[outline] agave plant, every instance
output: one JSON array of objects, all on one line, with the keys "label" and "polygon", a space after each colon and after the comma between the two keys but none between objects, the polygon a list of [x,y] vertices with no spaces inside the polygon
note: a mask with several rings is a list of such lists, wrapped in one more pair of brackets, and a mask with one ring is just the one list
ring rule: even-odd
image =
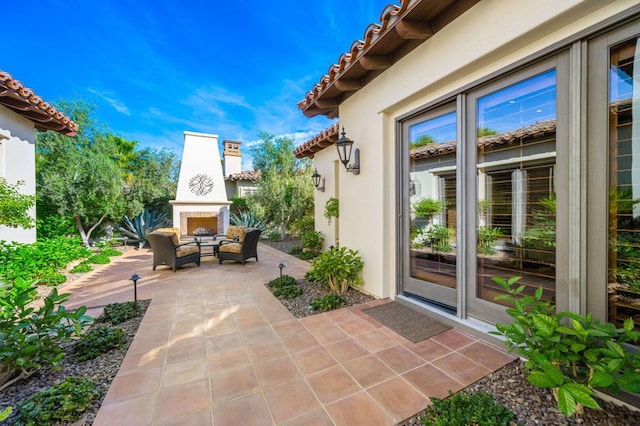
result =
[{"label": "agave plant", "polygon": [[132,218],[126,216],[123,218],[124,226],[117,226],[118,231],[127,236],[138,240],[138,245],[141,249],[146,243],[146,234],[156,229],[163,227],[168,226],[167,213],[160,213],[146,208],[143,212]]},{"label": "agave plant", "polygon": [[230,220],[234,225],[238,226],[242,226],[264,230],[267,224],[265,220],[259,218],[252,212],[248,211],[244,211],[237,214],[231,213],[230,216]]}]

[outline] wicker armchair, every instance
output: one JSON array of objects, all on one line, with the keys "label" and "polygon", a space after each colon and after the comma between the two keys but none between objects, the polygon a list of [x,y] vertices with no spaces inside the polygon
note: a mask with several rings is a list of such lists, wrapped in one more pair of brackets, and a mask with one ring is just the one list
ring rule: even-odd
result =
[{"label": "wicker armchair", "polygon": [[147,235],[147,239],[151,245],[153,253],[153,271],[159,265],[166,265],[172,268],[175,273],[179,266],[189,263],[195,263],[200,266],[201,253],[199,244],[195,242],[191,242],[180,244],[179,237],[173,232],[160,232],[156,231]]},{"label": "wicker armchair", "polygon": [[244,265],[246,260],[253,257],[258,261],[257,246],[262,230],[249,228],[245,232],[241,242],[227,241],[221,241],[218,250],[218,255],[219,263],[221,264],[223,260],[234,260],[240,262]]}]

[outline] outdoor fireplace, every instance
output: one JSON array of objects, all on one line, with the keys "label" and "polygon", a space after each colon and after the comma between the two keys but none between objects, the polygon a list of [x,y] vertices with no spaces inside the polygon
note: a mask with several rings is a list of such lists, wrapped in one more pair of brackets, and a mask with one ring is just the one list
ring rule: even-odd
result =
[{"label": "outdoor fireplace", "polygon": [[176,199],[171,201],[173,208],[173,226],[179,229],[181,237],[200,235],[207,235],[224,234],[229,223],[229,207],[231,203],[227,199],[226,191],[218,147],[218,136],[198,133],[184,132],[184,145],[177,190]]}]

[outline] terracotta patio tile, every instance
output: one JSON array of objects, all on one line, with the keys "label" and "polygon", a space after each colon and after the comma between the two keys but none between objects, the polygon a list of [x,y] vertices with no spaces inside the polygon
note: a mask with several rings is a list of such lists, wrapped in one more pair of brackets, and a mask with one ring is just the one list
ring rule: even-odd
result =
[{"label": "terracotta patio tile", "polygon": [[386,335],[377,329],[354,336],[353,337],[360,345],[369,351],[374,353],[392,346],[396,343]]},{"label": "terracotta patio tile", "polygon": [[307,376],[306,380],[322,404],[327,404],[358,392],[362,389],[350,376],[342,366],[335,366],[315,374]]},{"label": "terracotta patio tile", "polygon": [[367,388],[373,385],[389,379],[395,375],[393,371],[373,355],[370,354],[363,357],[357,358],[344,364],[343,366],[362,387]]},{"label": "terracotta patio tile", "polygon": [[237,332],[233,332],[210,337],[206,339],[206,350],[208,354],[211,354],[223,351],[240,347],[244,345],[244,341],[242,336],[240,332],[236,331]]},{"label": "terracotta patio tile", "polygon": [[257,392],[259,388],[259,384],[253,369],[251,366],[247,366],[223,371],[212,374],[210,381],[211,383],[211,389],[212,399],[214,403],[218,403],[224,401],[251,394]]},{"label": "terracotta patio tile", "polygon": [[376,354],[377,357],[398,374],[400,374],[418,367],[421,365],[425,364],[425,360],[420,357],[402,345],[396,345],[378,352]]},{"label": "terracotta patio tile", "polygon": [[262,316],[262,312],[255,304],[251,304],[251,305],[240,308],[234,315],[236,316],[236,320],[253,317],[254,316]]},{"label": "terracotta patio tile", "polygon": [[374,330],[376,328],[364,319],[360,318],[356,318],[349,320],[345,321],[338,324],[341,329],[351,336],[353,336]]},{"label": "terracotta patio tile", "polygon": [[301,379],[278,386],[269,388],[264,390],[265,399],[269,408],[276,423],[281,423],[320,408],[320,405],[308,385]]},{"label": "terracotta patio tile", "polygon": [[451,329],[436,335],[432,337],[433,340],[445,346],[454,350],[458,350],[476,341],[477,340],[472,337],[455,329]]},{"label": "terracotta patio tile", "polygon": [[250,365],[250,359],[244,346],[208,355],[207,360],[208,367],[210,374],[222,370]]},{"label": "terracotta patio tile", "polygon": [[248,354],[253,364],[255,364],[271,360],[288,356],[289,354],[282,343],[276,341],[274,342],[268,342],[248,345]]},{"label": "terracotta patio tile", "polygon": [[268,409],[262,394],[257,393],[220,404],[214,406],[213,410],[214,426],[235,426],[239,425],[248,426],[271,426],[273,423]]},{"label": "terracotta patio tile", "polygon": [[185,425],[194,426],[213,426],[212,409],[205,409],[200,411],[192,413],[187,414],[183,416],[175,418],[166,422],[157,423],[160,426],[181,426]]},{"label": "terracotta patio tile", "polygon": [[354,341],[353,339],[349,338],[342,340],[325,346],[326,350],[330,352],[338,361],[339,363],[343,363],[362,356],[366,355],[368,352]]},{"label": "terracotta patio tile", "polygon": [[430,362],[452,352],[452,350],[431,339],[427,339],[417,343],[408,342],[403,345],[424,359],[425,361]]},{"label": "terracotta patio tile", "polygon": [[361,392],[340,400],[326,406],[325,408],[336,425],[337,426],[367,425],[368,426],[382,426],[396,424],[377,404],[366,392]]},{"label": "terracotta patio tile", "polygon": [[323,328],[312,329],[310,332],[319,342],[323,344],[327,344],[342,340],[348,337],[335,323]]},{"label": "terracotta patio tile", "polygon": [[444,398],[449,395],[449,391],[456,392],[464,388],[464,385],[442,371],[432,365],[428,364],[406,373],[402,377],[404,378],[426,396],[430,398]]},{"label": "terracotta patio tile", "polygon": [[164,340],[157,340],[154,336],[146,337],[136,337],[132,342],[129,347],[128,352],[133,353],[146,353],[160,350],[167,349],[168,345],[168,341]]},{"label": "terracotta patio tile", "polygon": [[302,332],[295,334],[286,336],[282,338],[282,343],[287,350],[292,354],[298,352],[309,349],[316,346],[319,346],[320,344],[312,334],[303,328]]},{"label": "terracotta patio tile", "polygon": [[157,392],[145,394],[135,398],[129,398],[119,401],[103,404],[93,422],[94,426],[110,426],[115,424],[124,425],[129,424],[142,425],[151,425],[153,422],[154,411],[156,404]]},{"label": "terracotta patio tile", "polygon": [[107,403],[121,400],[126,398],[130,398],[151,392],[158,392],[161,381],[161,373],[162,369],[159,366],[154,368],[144,369],[133,371],[128,374],[118,375],[114,378],[106,395],[103,403]]},{"label": "terracotta patio tile", "polygon": [[168,349],[166,363],[173,363],[184,360],[203,359],[206,357],[206,346],[203,338],[192,338],[170,346]]},{"label": "terracotta patio tile", "polygon": [[236,318],[237,326],[242,330],[252,329],[264,327],[269,326],[269,323],[265,316],[260,313],[253,316],[241,318]]},{"label": "terracotta patio tile", "polygon": [[151,350],[147,352],[132,353],[129,349],[119,369],[118,374],[125,374],[142,369],[161,367],[163,366],[166,358],[167,350],[165,349],[160,349],[156,350]]},{"label": "terracotta patio tile", "polygon": [[508,354],[494,346],[483,342],[477,342],[459,350],[458,353],[467,357],[484,367],[494,371],[515,359],[513,355]]},{"label": "terracotta patio tile", "polygon": [[297,417],[280,425],[285,426],[307,426],[311,425],[316,426],[334,426],[333,422],[327,413],[324,409],[320,408],[320,409],[315,410]]},{"label": "terracotta patio tile", "polygon": [[390,380],[379,384],[367,390],[367,392],[392,418],[394,422],[398,423],[410,417],[424,409],[430,404],[430,400],[420,393],[415,388],[400,377],[395,377]]},{"label": "terracotta patio tile", "polygon": [[[160,422],[170,420],[188,413],[199,411],[203,410],[211,405],[211,397],[208,380],[202,380],[194,381],[171,387],[161,390],[158,397],[158,403],[156,411],[156,421]],[[128,421],[121,424],[133,424]]]},{"label": "terracotta patio tile", "polygon": [[204,324],[204,332],[206,336],[210,336],[229,333],[230,332],[237,331],[238,329],[237,325],[233,317],[227,318],[211,318],[205,319]]},{"label": "terracotta patio tile", "polygon": [[457,353],[452,353],[434,361],[432,364],[449,375],[454,378],[465,386],[473,383],[491,372],[490,370]]},{"label": "terracotta patio tile", "polygon": [[300,374],[294,361],[290,358],[286,357],[262,363],[255,366],[255,371],[259,382],[262,387],[269,387],[292,381],[293,380],[300,377]]},{"label": "terracotta patio tile", "polygon": [[278,337],[270,326],[266,326],[262,327],[246,329],[242,330],[242,334],[245,340],[249,346],[260,343],[274,342],[278,342]]},{"label": "terracotta patio tile", "polygon": [[321,314],[314,315],[302,318],[299,320],[303,326],[310,330],[326,327],[334,323],[325,315]]},{"label": "terracotta patio tile", "polygon": [[299,352],[292,355],[301,372],[305,375],[313,373],[335,365],[338,363],[324,347],[317,347],[311,349]]},{"label": "terracotta patio tile", "polygon": [[162,374],[162,386],[167,387],[194,381],[199,379],[203,379],[207,374],[206,362],[204,362],[204,358],[176,362],[171,364],[166,364]]},{"label": "terracotta patio tile", "polygon": [[347,308],[343,308],[339,309],[333,310],[326,313],[325,314],[329,319],[335,323],[340,323],[345,321],[352,320],[358,318],[357,314]]},{"label": "terracotta patio tile", "polygon": [[272,324],[272,328],[280,338],[285,337],[289,335],[296,334],[306,330],[297,319],[290,319],[288,320],[282,321]]}]

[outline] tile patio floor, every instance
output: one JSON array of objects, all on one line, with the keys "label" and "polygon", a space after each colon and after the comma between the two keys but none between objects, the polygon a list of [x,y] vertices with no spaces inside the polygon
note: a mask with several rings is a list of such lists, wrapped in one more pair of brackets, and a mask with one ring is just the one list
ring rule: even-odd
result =
[{"label": "tile patio floor", "polygon": [[[308,267],[307,263],[260,243],[260,262],[250,261],[244,266],[229,261],[220,266],[215,258],[204,258],[200,267],[186,265],[175,273],[163,266],[151,271],[151,252],[131,249],[108,265],[65,287],[64,291],[72,294],[68,307],[83,305],[91,307],[133,299],[133,286],[129,278],[135,272],[142,277],[138,284],[138,298],[153,300],[96,417],[94,425],[394,425],[428,406],[430,397],[445,397],[449,390],[458,391],[514,359],[497,347],[453,329],[416,344],[412,343],[361,312],[364,308],[389,301],[378,300],[369,304],[346,308],[297,320],[263,285],[280,274],[275,265],[284,261],[286,274],[302,279]],[[98,317],[100,308],[89,313]]]}]

